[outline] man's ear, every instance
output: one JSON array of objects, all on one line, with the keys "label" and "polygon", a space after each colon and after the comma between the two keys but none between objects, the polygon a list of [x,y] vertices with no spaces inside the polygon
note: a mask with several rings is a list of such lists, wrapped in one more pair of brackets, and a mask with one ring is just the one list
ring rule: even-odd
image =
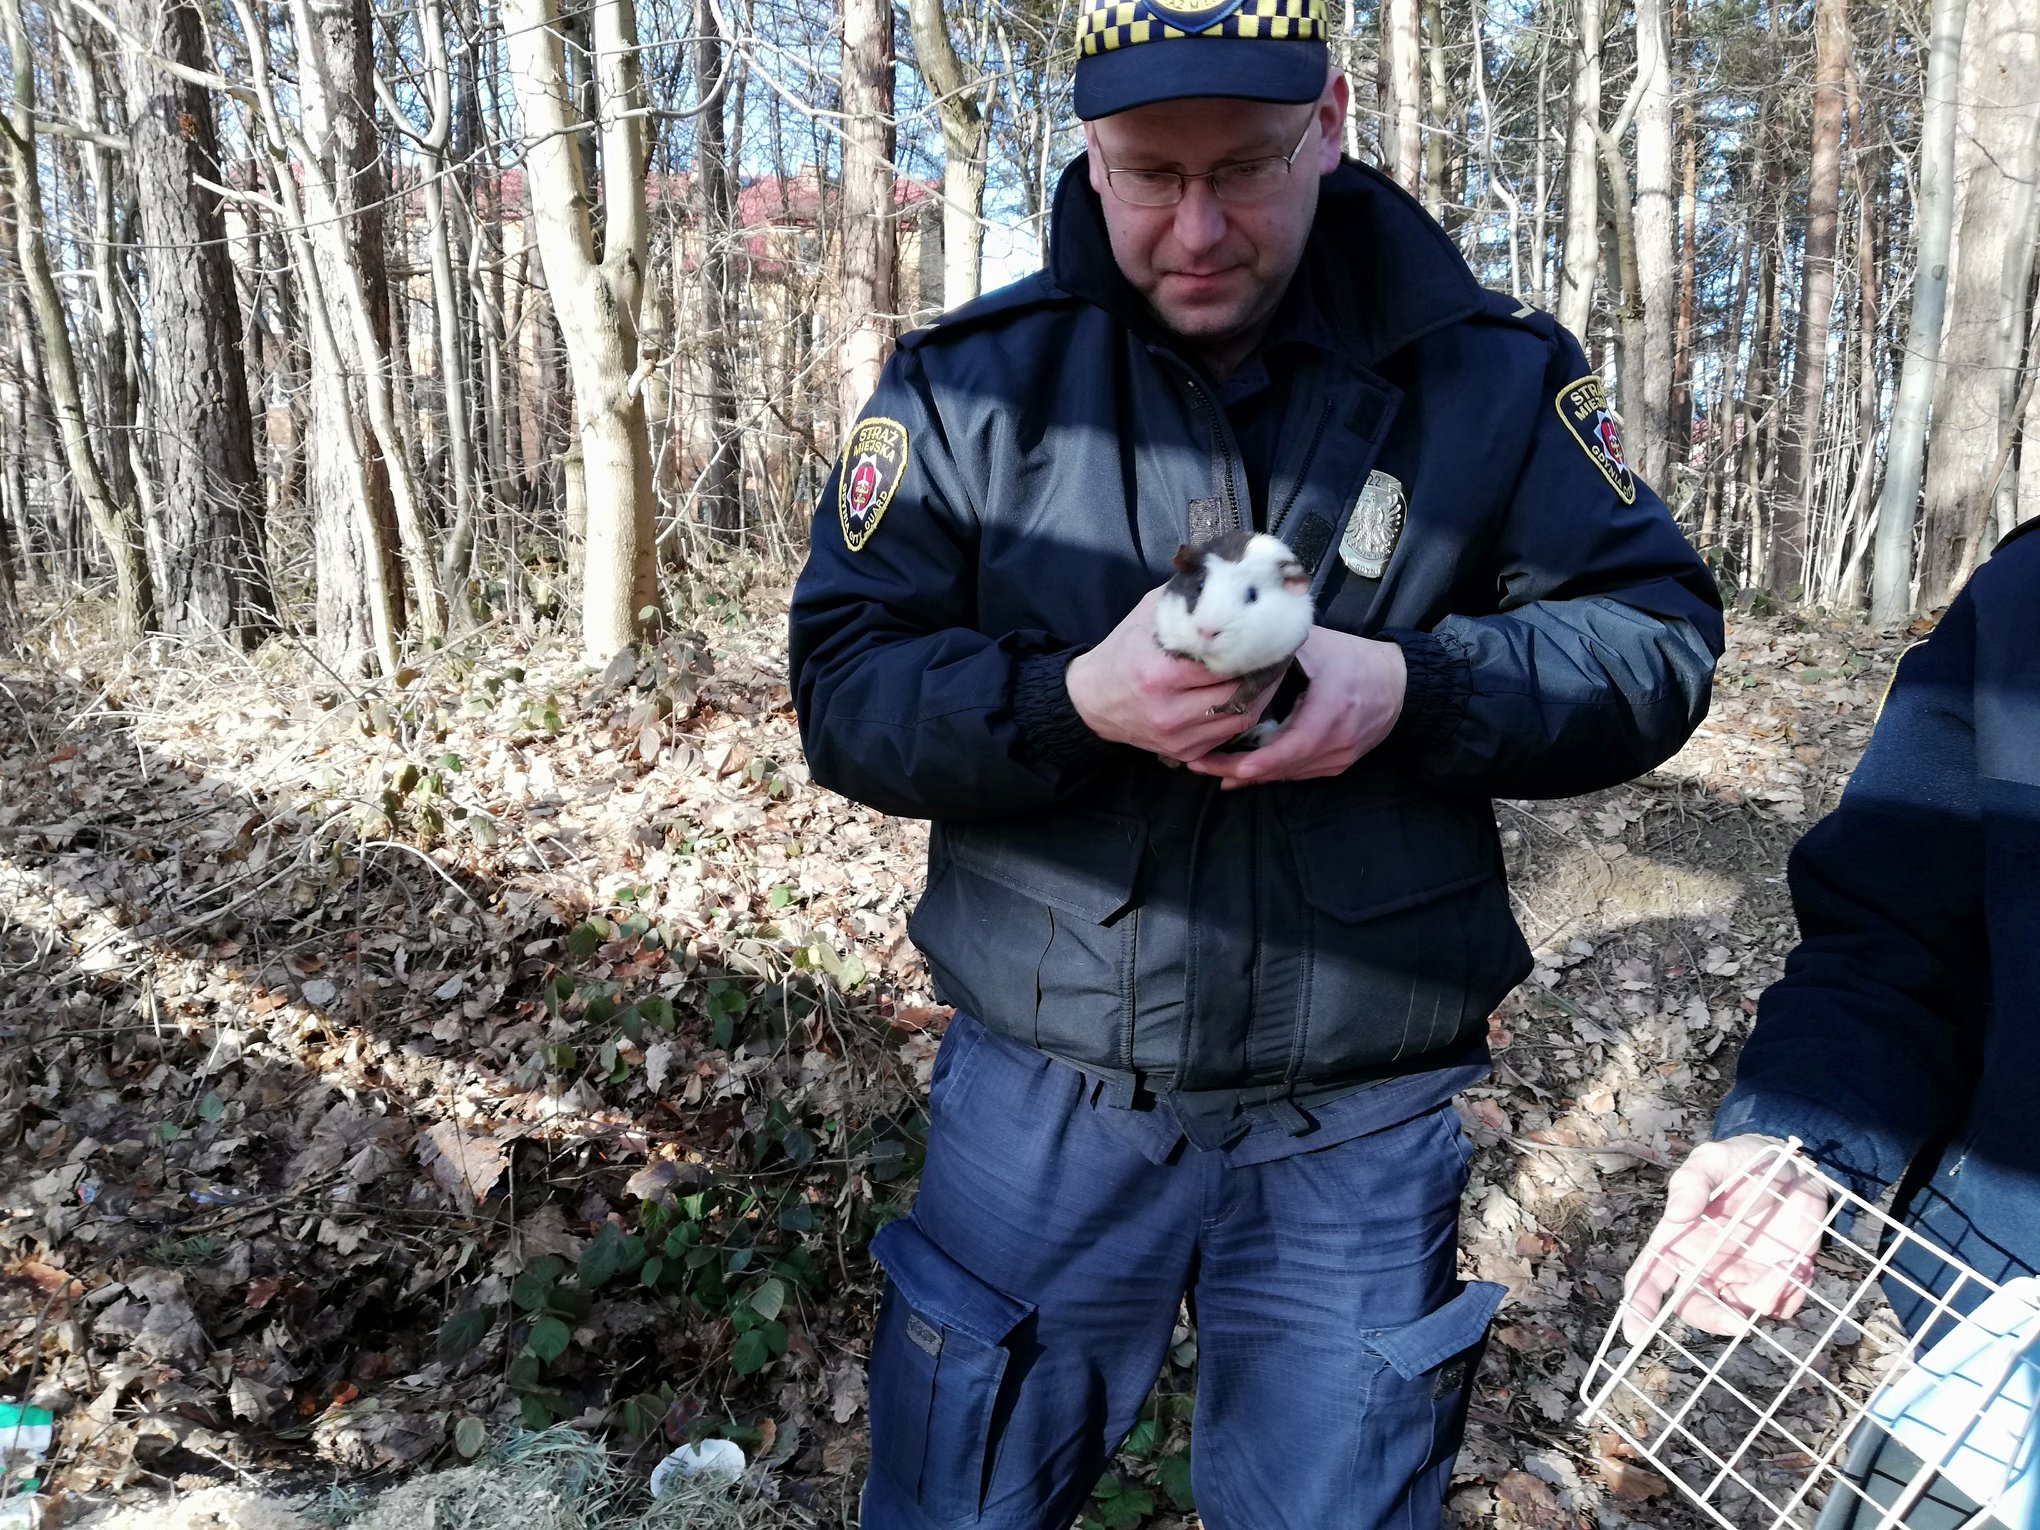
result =
[{"label": "man's ear", "polygon": [[1094,126],[1087,121],[1083,126],[1088,151],[1087,166],[1089,182],[1095,193],[1102,199],[1108,190],[1104,162]]},{"label": "man's ear", "polygon": [[1350,107],[1350,88],[1343,72],[1334,67],[1326,90],[1319,100],[1319,122],[1322,138],[1319,162],[1321,174],[1330,174],[1340,163],[1344,141],[1344,129]]}]

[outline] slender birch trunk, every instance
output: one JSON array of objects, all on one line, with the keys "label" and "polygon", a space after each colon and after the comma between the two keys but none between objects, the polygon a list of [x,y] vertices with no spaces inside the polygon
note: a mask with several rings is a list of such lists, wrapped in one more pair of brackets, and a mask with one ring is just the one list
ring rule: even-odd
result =
[{"label": "slender birch trunk", "polygon": [[935,101],[944,144],[943,203],[944,306],[952,309],[977,297],[982,289],[983,217],[990,121],[978,98],[984,87],[968,78],[953,45],[943,0],[909,0],[909,19],[921,72]]},{"label": "slender birch trunk", "polygon": [[1599,170],[1603,13],[1602,0],[1577,0],[1578,45],[1571,92],[1571,125],[1567,164],[1563,257],[1557,315],[1561,323],[1584,342],[1590,321],[1599,256]]},{"label": "slender birch trunk", "polygon": [[15,252],[40,345],[49,404],[55,418],[70,476],[113,566],[116,584],[116,620],[124,635],[136,638],[156,625],[156,604],[144,550],[142,529],[134,504],[117,499],[90,437],[80,377],[61,298],[52,273],[44,237],[36,137],[36,93],[35,60],[22,19],[20,0],[0,0],[0,35],[13,62],[14,104],[9,118],[0,118],[0,142],[9,163],[15,218]]},{"label": "slender birch trunk", "polygon": [[1932,404],[1917,599],[1927,610],[1951,602],[1981,551],[1996,540],[1996,467],[2005,438],[2004,378],[2015,382],[2024,339],[2025,283],[2029,268],[2025,231],[2032,181],[2018,173],[2040,105],[2040,40],[2029,0],[1971,0],[1962,71],[1967,121],[1958,129],[1957,172],[1959,214],[1941,355]]},{"label": "slender birch trunk", "polygon": [[893,338],[897,230],[892,162],[895,140],[893,111],[894,33],[891,0],[845,0],[843,11],[842,90],[844,117],[842,223],[844,334],[839,363],[839,428],[846,431],[875,389]]},{"label": "slender birch trunk", "polygon": [[[555,0],[515,0],[505,7],[516,95],[524,117],[528,185],[538,248],[573,376],[587,522],[583,600],[583,657],[602,665],[634,641],[656,597],[652,467],[639,368],[639,321],[649,253],[649,223],[645,194],[646,152],[636,16],[632,0],[593,0],[596,115],[586,119],[572,104]],[[590,215],[590,193],[577,140],[588,120],[600,122],[602,238],[599,254]]]},{"label": "slender birch trunk", "polygon": [[1902,621],[1912,612],[1913,548],[1924,459],[1928,414],[1938,372],[1953,217],[1956,122],[1967,0],[1933,0],[1917,195],[1916,276],[1898,393],[1893,406],[1883,491],[1880,497],[1872,586],[1872,619],[1887,626]]}]

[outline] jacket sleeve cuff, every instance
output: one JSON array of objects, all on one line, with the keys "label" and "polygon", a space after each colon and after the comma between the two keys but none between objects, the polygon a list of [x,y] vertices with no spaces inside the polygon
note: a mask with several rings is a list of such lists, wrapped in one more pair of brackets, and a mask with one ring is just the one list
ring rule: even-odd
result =
[{"label": "jacket sleeve cuff", "polygon": [[1712,1131],[1716,1141],[1749,1132],[1782,1139],[1797,1138],[1804,1153],[1867,1199],[1874,1199],[1903,1173],[1906,1164],[1888,1162],[1878,1143],[1843,1115],[1818,1102],[1801,1096],[1734,1088],[1716,1113]]},{"label": "jacket sleeve cuff", "polygon": [[1436,633],[1404,629],[1385,630],[1380,637],[1396,643],[1403,653],[1406,669],[1406,687],[1401,715],[1389,739],[1398,747],[1420,752],[1444,745],[1466,716],[1472,689],[1470,664],[1462,645]]},{"label": "jacket sleeve cuff", "polygon": [[1021,656],[1017,663],[1013,696],[1013,715],[1027,748],[1039,758],[1064,770],[1079,774],[1100,767],[1112,758],[1119,747],[1095,734],[1079,715],[1067,691],[1066,674],[1069,664],[1085,650],[1074,648],[1052,653]]}]

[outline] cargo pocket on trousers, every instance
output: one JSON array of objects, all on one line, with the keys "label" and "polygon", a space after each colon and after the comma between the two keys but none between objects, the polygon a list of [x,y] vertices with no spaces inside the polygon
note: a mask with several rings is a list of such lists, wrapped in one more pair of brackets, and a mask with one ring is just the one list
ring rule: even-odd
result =
[{"label": "cargo pocket on trousers", "polygon": [[1443,1305],[1413,1323],[1363,1334],[1363,1341],[1383,1363],[1375,1379],[1368,1407],[1394,1416],[1377,1422],[1431,1440],[1425,1460],[1432,1465],[1449,1458],[1458,1448],[1464,1430],[1466,1407],[1489,1327],[1508,1288],[1492,1282],[1467,1282]]},{"label": "cargo pocket on trousers", "polygon": [[868,1406],[872,1421],[873,1471],[884,1474],[895,1493],[912,1499],[936,1526],[969,1525],[978,1519],[987,1490],[997,1409],[1010,1357],[1008,1340],[1033,1309],[988,1287],[935,1246],[910,1218],[889,1224],[872,1240],[872,1253],[890,1276],[871,1353]]}]

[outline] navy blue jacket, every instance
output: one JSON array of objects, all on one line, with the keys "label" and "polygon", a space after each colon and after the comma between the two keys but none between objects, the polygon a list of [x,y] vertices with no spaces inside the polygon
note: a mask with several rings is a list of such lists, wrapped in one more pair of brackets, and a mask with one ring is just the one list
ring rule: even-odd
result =
[{"label": "navy blue jacket", "polygon": [[[1431,1067],[1465,1047],[1530,962],[1509,912],[1489,797],[1571,795],[1635,776],[1675,752],[1704,713],[1722,630],[1714,583],[1657,498],[1560,414],[1591,372],[1575,342],[1547,317],[1480,288],[1438,226],[1385,177],[1349,164],[1327,179],[1305,260],[1338,351],[1299,358],[1267,492],[1269,525],[1320,571],[1319,623],[1401,643],[1411,676],[1403,718],[1390,742],[1339,778],[1219,793],[1215,782],[1091,736],[1069,705],[1062,672],[1168,574],[1178,544],[1247,515],[1241,458],[1210,378],[1156,333],[1115,265],[1081,159],[1058,191],[1051,268],[904,338],[823,496],[792,610],[791,676],[815,780],[887,812],[934,819],[928,889],[910,928],[946,998],[996,1029],[1100,1074],[1135,1074],[1187,1093],[1363,1081]],[[1407,491],[1407,526],[1382,578],[1362,579],[1339,562],[1339,533],[1371,472],[1391,474]]]},{"label": "navy blue jacket", "polygon": [[[1717,1114],[1716,1136],[1753,1131],[1801,1138],[1811,1153],[1871,1197],[1899,1183],[1898,1214],[1991,1279],[2040,1271],[2040,1135],[2033,1113],[2040,1074],[2040,536],[2018,536],[1982,567],[1928,640],[1904,657],[1869,747],[1836,810],[1806,835],[1790,859],[1790,884],[1802,935],[1781,980],[1765,994],[1732,1091]],[[1908,1259],[1902,1266],[1940,1290],[1939,1271]],[[1894,1286],[1894,1303],[1910,1323],[1921,1306]]]}]

